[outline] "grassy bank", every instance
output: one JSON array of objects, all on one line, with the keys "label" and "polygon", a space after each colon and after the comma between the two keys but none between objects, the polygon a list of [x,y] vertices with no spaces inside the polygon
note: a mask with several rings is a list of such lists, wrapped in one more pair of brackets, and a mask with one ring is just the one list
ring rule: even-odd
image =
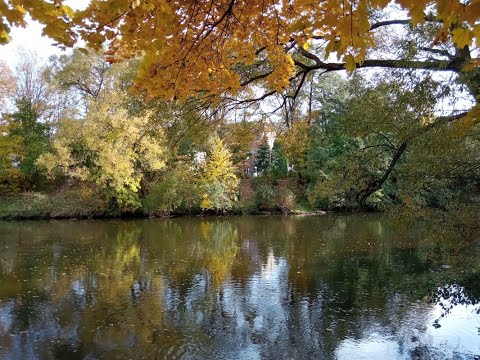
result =
[{"label": "grassy bank", "polygon": [[0,220],[54,219],[69,219],[76,218],[80,219],[93,218],[154,217],[194,215],[264,215],[269,214],[316,215],[323,213],[299,204],[291,210],[287,210],[276,207],[268,208],[260,208],[252,202],[237,202],[235,207],[228,211],[220,212],[202,211],[198,207],[187,210],[161,211],[150,211],[140,208],[134,211],[123,211],[113,206],[100,194],[88,189],[72,189],[52,194],[35,192],[24,193],[0,198]]},{"label": "grassy bank", "polygon": [[105,203],[102,199],[96,198],[92,196],[87,196],[78,191],[69,191],[56,194],[49,194],[33,192],[0,198],[0,219],[5,220],[36,219],[86,218],[98,218],[115,216],[120,214],[110,213]]}]

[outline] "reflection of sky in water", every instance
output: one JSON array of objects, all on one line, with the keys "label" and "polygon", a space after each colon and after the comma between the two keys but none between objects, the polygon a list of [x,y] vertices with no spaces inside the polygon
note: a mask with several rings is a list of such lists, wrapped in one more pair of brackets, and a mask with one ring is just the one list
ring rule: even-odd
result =
[{"label": "reflection of sky in water", "polygon": [[14,307],[14,305],[13,301],[9,301],[11,302],[4,303],[0,302],[0,334],[6,334],[10,331],[13,321],[12,311]]},{"label": "reflection of sky in water", "polygon": [[352,359],[352,353],[355,359],[375,360],[392,359],[409,359],[413,358],[420,359],[473,359],[480,354],[480,340],[478,327],[480,323],[479,316],[474,313],[475,306],[457,306],[453,308],[451,313],[440,320],[441,328],[435,329],[432,325],[433,321],[441,315],[441,308],[437,305],[432,306],[414,305],[409,310],[407,316],[400,325],[398,334],[390,335],[382,333],[380,329],[370,328],[362,334],[361,339],[354,339],[350,338],[343,340],[336,350],[335,355],[339,360]]},{"label": "reflection of sky in water", "polygon": [[[447,352],[447,357],[451,354],[459,354],[480,355],[480,315],[476,314],[474,310],[478,309],[478,306],[466,305],[458,305],[453,307],[451,313],[440,319],[441,328],[435,329],[429,325],[427,329],[427,335],[432,346],[439,349],[451,349],[451,352]],[[437,305],[429,319],[429,324],[441,315],[441,308]]]},{"label": "reflection of sky in water", "polygon": [[[23,229],[11,228],[10,242],[0,239],[0,359],[100,359],[107,358],[304,359],[374,360],[379,359],[474,359],[480,352],[480,316],[471,311],[479,306],[456,305],[444,318],[440,307],[413,300],[407,293],[412,290],[422,293],[415,283],[428,280],[433,271],[425,265],[410,244],[412,240],[393,237],[380,220],[354,216],[341,218],[328,233],[320,232],[332,222],[313,219],[277,218],[234,219],[207,222],[193,219],[141,222],[105,222],[49,223],[39,237],[35,235],[39,230],[34,226],[30,235]],[[69,232],[82,234],[86,240],[79,241],[77,236],[68,237]],[[432,322],[439,318],[441,328],[435,329]]]}]

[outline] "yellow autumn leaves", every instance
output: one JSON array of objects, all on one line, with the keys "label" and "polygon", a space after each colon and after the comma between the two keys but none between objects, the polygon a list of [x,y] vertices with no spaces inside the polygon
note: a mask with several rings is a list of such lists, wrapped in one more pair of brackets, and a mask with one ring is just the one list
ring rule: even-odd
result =
[{"label": "yellow autumn leaves", "polygon": [[36,164],[46,169],[50,174],[60,171],[66,175],[82,180],[94,181],[100,186],[110,189],[119,203],[128,206],[135,206],[137,201],[136,195],[140,188],[140,182],[145,172],[159,170],[164,167],[166,156],[161,127],[154,126],[148,113],[142,116],[131,116],[122,106],[122,94],[114,93],[107,98],[93,105],[84,121],[74,120],[63,120],[60,129],[52,144],[52,151],[40,157]]},{"label": "yellow autumn leaves", "polygon": [[43,34],[53,39],[66,46],[75,46],[75,41],[71,27],[75,13],[71,7],[67,6],[61,1],[52,2],[44,0],[0,0],[0,44],[4,44],[10,41],[9,31],[14,26],[25,27],[27,15],[44,25]]},{"label": "yellow autumn leaves", "polygon": [[300,0],[264,2],[260,0],[240,1],[228,0],[193,2],[189,0],[92,0],[86,10],[75,13],[60,0],[53,3],[42,0],[0,0],[0,42],[8,42],[10,26],[25,26],[25,16],[29,15],[45,25],[44,34],[67,46],[72,46],[77,39],[82,38],[92,48],[99,49],[105,45],[110,46],[109,55],[111,62],[139,57],[143,59],[137,79],[137,89],[146,91],[153,96],[161,96],[168,99],[182,99],[198,93],[216,95],[237,93],[241,88],[241,77],[235,69],[242,64],[267,63],[273,72],[263,80],[269,88],[280,91],[288,85],[296,70],[290,52],[294,43],[303,48],[310,41],[321,38],[325,45],[325,57],[334,54],[344,63],[347,70],[352,70],[365,59],[367,51],[375,46],[369,15],[373,11],[396,4],[408,12],[413,25],[423,23],[431,11],[442,25],[435,41],[442,42],[450,39],[460,48],[478,42],[480,37],[480,0],[463,1],[455,0],[328,0],[321,1]]},{"label": "yellow autumn leaves", "polygon": [[222,140],[218,136],[213,138],[211,152],[206,163],[201,180],[201,185],[203,189],[200,207],[207,210],[228,210],[232,208],[233,202],[237,200],[237,191],[240,180],[236,175],[236,168],[233,164],[231,158],[231,154],[228,148],[224,145]]},{"label": "yellow autumn leaves", "polygon": [[268,56],[269,62],[273,70],[271,74],[267,77],[267,81],[270,88],[274,89],[279,92],[281,92],[286,89],[290,82],[290,78],[294,75],[295,71],[295,67],[294,62],[290,54],[284,52],[283,47],[277,46],[269,51]]},{"label": "yellow autumn leaves", "polygon": [[[325,56],[335,54],[339,60],[343,61],[347,70],[351,71],[365,59],[367,51],[375,46],[369,15],[372,10],[385,8],[393,2],[382,0],[329,0],[318,2],[294,0],[287,3],[277,2],[266,4],[260,1],[238,2],[223,0],[214,4],[210,1],[199,3],[194,6],[188,1],[171,1],[149,2],[148,10],[141,14],[142,6],[135,7],[135,18],[144,20],[128,27],[120,24],[116,30],[121,34],[121,38],[115,39],[112,46],[117,56],[124,57],[144,55],[142,69],[137,78],[138,87],[153,95],[179,99],[199,93],[207,93],[212,95],[235,94],[240,90],[240,78],[236,70],[237,65],[267,63],[272,72],[262,81],[268,88],[278,91],[284,90],[290,83],[291,78],[295,75],[296,68],[290,53],[291,45],[296,43],[303,48],[310,40],[320,38],[326,43]],[[465,6],[458,1],[419,1],[399,0],[399,4],[409,12],[413,24],[422,23],[430,10],[435,10],[443,23],[442,31],[446,32],[459,47],[472,43],[478,36],[475,22],[480,16],[476,0]],[[166,19],[152,23],[153,16],[168,6],[170,10]],[[93,7],[89,16],[100,16]],[[439,41],[448,40],[440,33]],[[130,11],[125,21],[129,22]],[[147,30],[149,35],[142,35]],[[99,23],[108,19],[103,18]],[[155,10],[151,5],[155,3]]]}]

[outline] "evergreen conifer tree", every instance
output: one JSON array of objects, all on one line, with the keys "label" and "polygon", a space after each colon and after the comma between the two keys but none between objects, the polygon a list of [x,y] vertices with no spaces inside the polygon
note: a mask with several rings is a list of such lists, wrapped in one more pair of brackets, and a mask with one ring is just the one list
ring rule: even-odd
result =
[{"label": "evergreen conifer tree", "polygon": [[271,153],[269,145],[266,136],[264,136],[260,145],[257,150],[255,157],[255,162],[254,164],[258,173],[260,174],[264,174],[269,168],[271,164]]}]

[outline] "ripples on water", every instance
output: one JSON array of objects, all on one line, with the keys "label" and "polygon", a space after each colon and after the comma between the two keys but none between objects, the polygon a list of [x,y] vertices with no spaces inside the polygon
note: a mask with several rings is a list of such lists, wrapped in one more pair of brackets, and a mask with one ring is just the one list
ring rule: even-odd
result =
[{"label": "ripples on water", "polygon": [[[0,223],[0,359],[213,359],[480,359],[480,308],[469,292],[479,289],[469,289],[448,280],[465,278],[466,268],[441,266],[430,258],[419,234],[400,235],[394,232],[383,217],[376,215],[339,217],[332,227],[329,217],[251,217],[216,219],[184,219],[125,221],[68,221]],[[478,254],[473,252],[469,268],[478,263]]]}]

